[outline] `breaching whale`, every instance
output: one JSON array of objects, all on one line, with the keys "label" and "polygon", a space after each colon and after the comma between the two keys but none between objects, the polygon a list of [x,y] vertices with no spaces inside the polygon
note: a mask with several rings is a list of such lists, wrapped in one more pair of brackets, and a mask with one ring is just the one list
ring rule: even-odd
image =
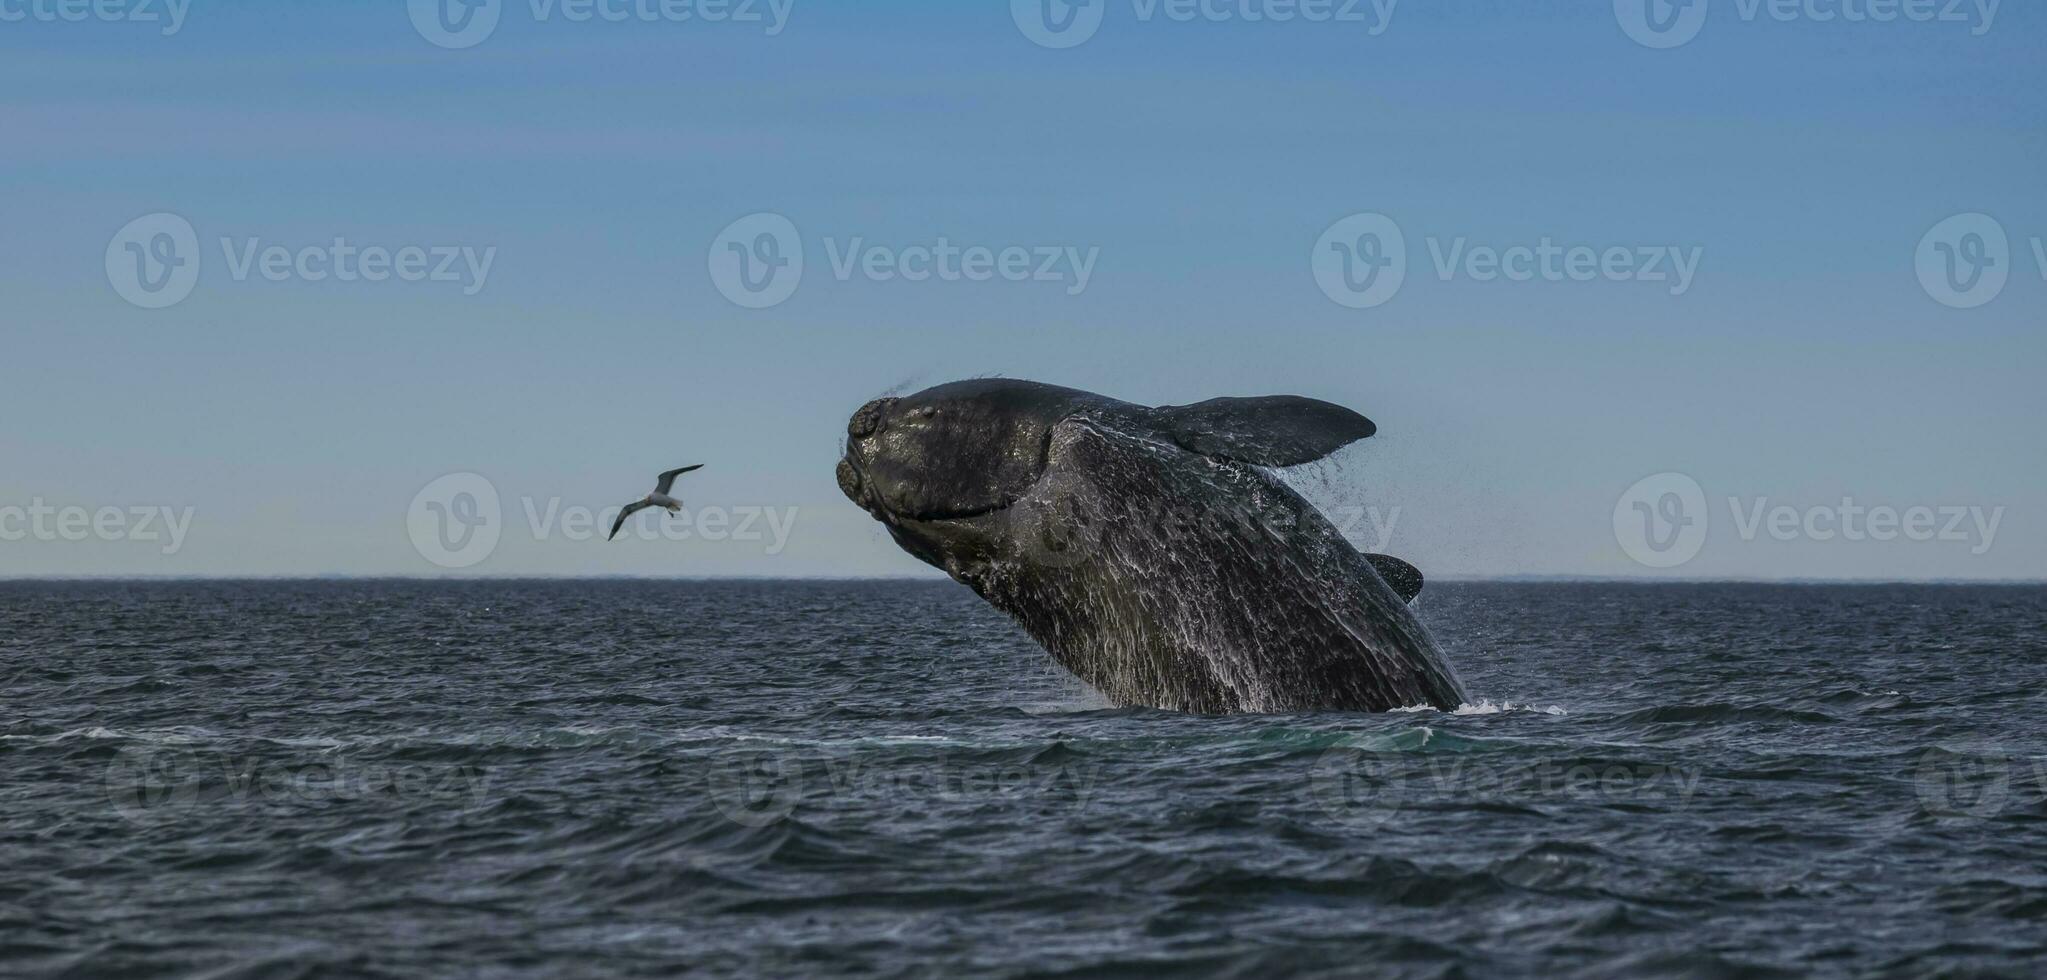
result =
[{"label": "breaching whale", "polygon": [[1305,464],[1377,431],[1368,419],[1341,406],[1296,396],[1214,399],[1187,406],[1147,407],[1083,391],[1020,380],[982,379],[940,385],[915,394],[873,400],[854,412],[836,478],[847,496],[881,522],[902,549],[949,574],[1014,619],[1062,665],[1117,704],[1204,713],[1334,710],[1381,711],[1424,704],[1448,711],[1465,701],[1459,681],[1425,628],[1405,605],[1422,588],[1421,574],[1402,560],[1357,552],[1321,513],[1264,468]]}]

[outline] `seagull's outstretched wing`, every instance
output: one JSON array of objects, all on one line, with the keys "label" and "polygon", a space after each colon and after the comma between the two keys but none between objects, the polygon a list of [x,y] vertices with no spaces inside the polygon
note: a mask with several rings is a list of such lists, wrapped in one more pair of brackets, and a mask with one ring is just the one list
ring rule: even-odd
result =
[{"label": "seagull's outstretched wing", "polygon": [[647,500],[640,500],[627,505],[622,509],[611,528],[607,541],[614,539],[628,518],[635,513],[651,505]]},{"label": "seagull's outstretched wing", "polygon": [[703,464],[697,464],[675,469],[660,474],[655,492],[666,495],[671,493],[671,489],[676,477],[701,468]]}]

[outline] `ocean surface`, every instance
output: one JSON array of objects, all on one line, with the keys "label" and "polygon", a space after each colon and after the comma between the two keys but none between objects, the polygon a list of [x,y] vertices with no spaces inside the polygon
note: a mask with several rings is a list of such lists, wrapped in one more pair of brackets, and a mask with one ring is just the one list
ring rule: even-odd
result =
[{"label": "ocean surface", "polygon": [[677,583],[613,582],[0,583],[0,976],[733,976],[1469,976],[2038,975],[2047,969],[2047,588],[1431,583],[1418,605],[1475,699],[1464,710],[1213,718],[1108,708],[974,595],[951,583]]}]

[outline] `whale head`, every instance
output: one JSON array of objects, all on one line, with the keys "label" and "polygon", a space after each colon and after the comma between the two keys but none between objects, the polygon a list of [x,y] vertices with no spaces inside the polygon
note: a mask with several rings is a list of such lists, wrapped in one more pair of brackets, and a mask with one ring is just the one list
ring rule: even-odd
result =
[{"label": "whale head", "polygon": [[975,567],[997,558],[1014,557],[1043,534],[1041,509],[1012,507],[1028,497],[1043,505],[1056,505],[1072,491],[1061,478],[1060,436],[1081,424],[1135,437],[1163,452],[1191,460],[1282,467],[1311,461],[1376,430],[1369,420],[1337,405],[1293,396],[1217,399],[1186,406],[1151,408],[1073,389],[1012,379],[981,379],[940,385],[908,396],[878,398],[860,407],[849,419],[845,452],[836,470],[842,492],[882,523],[907,552],[966,581]]},{"label": "whale head", "polygon": [[883,397],[864,404],[848,421],[846,450],[837,467],[837,481],[846,496],[886,526],[908,553],[958,576],[976,559],[985,559],[1003,543],[1000,514],[1041,481],[1054,428],[1091,396],[1083,392],[1027,382],[991,379],[945,384],[903,397]]}]

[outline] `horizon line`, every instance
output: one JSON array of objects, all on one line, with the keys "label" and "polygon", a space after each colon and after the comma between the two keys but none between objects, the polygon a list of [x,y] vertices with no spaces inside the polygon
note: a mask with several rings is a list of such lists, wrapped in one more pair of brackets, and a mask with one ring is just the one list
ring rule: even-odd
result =
[{"label": "horizon line", "polygon": [[[615,581],[697,583],[747,582],[752,583],[850,583],[863,582],[954,583],[949,577],[934,575],[819,575],[797,576],[742,575],[683,576],[617,574],[613,575],[549,575],[545,574],[451,575],[296,573],[272,575],[103,575],[99,574],[0,576],[0,584],[73,583],[188,583],[439,582],[462,583],[501,582],[596,582]],[[1921,579],[1797,577],[1769,578],[1710,577],[1693,578],[1517,574],[1496,576],[1443,576],[1426,579],[1433,584],[1602,584],[1625,585],[1788,585],[2047,586],[2047,578],[1931,578]]]}]

